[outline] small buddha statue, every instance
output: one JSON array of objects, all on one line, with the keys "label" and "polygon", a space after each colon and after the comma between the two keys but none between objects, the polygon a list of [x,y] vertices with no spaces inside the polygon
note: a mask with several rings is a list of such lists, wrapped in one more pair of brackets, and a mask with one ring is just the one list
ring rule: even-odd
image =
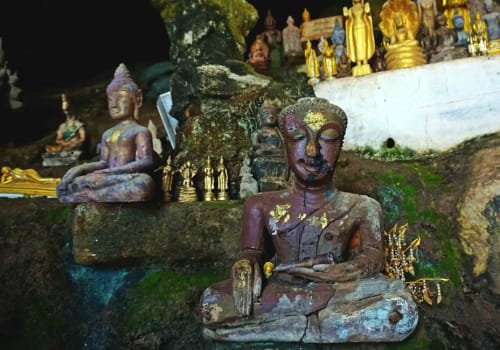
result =
[{"label": "small buddha statue", "polygon": [[78,165],[68,170],[57,187],[57,193],[60,201],[67,203],[94,202],[133,202],[150,200],[155,194],[155,184],[149,173],[153,166],[153,158],[152,137],[150,131],[136,122],[139,117],[139,110],[142,105],[142,94],[136,83],[131,79],[130,74],[126,66],[122,63],[117,67],[113,79],[107,87],[108,104],[110,116],[119,123],[103,133],[100,145],[100,160],[96,162],[91,162]]},{"label": "small buddha statue", "polygon": [[401,280],[388,278],[380,274],[385,262],[381,204],[366,196],[339,191],[333,184],[333,177],[347,125],[347,118],[342,109],[322,98],[302,98],[294,105],[284,108],[280,114],[280,128],[284,135],[287,161],[294,175],[292,184],[285,190],[260,193],[247,199],[243,207],[241,251],[231,270],[231,279],[214,284],[205,290],[201,297],[200,308],[205,337],[219,341],[260,342],[342,343],[351,342],[390,342],[403,340],[413,332],[418,322],[418,310],[407,287]]},{"label": "small buddha statue", "polygon": [[302,56],[302,45],[301,41],[300,30],[294,23],[294,19],[290,16],[288,16],[287,21],[287,26],[282,30],[283,50],[285,58],[287,62],[292,64],[297,62],[297,58]]},{"label": "small buddha statue", "polygon": [[436,0],[417,0],[417,5],[419,20],[421,27],[425,27],[427,35],[433,38],[435,30],[435,19],[437,15],[437,7]]},{"label": "small buddha statue", "polygon": [[336,64],[340,64],[340,56],[344,53],[346,53],[345,41],[346,39],[346,33],[344,29],[342,28],[338,19],[335,19],[335,21],[334,30],[332,31],[331,40],[334,47],[334,54],[336,58]]},{"label": "small buddha statue", "polygon": [[465,26],[464,28],[465,22],[464,17],[457,11],[453,17],[452,20],[453,27],[456,35],[456,40],[455,45],[458,46],[467,46],[469,42],[469,36],[468,32],[465,31]]},{"label": "small buddha statue", "polygon": [[336,62],[336,61],[334,53],[334,47],[329,45],[328,40],[325,40],[323,46],[322,60],[323,66],[323,72],[326,80],[332,80],[337,73]]},{"label": "small buddha statue", "polygon": [[42,155],[44,166],[63,165],[74,164],[82,153],[80,149],[86,138],[86,135],[83,123],[78,120],[70,104],[66,94],[61,94],[61,98],[62,102],[61,106],[63,111],[66,116],[66,120],[60,124],[57,130],[55,144],[46,145],[45,150],[47,152]]},{"label": "small buddha statue", "polygon": [[356,64],[352,70],[352,76],[359,76],[369,74],[372,72],[371,68],[368,62],[375,52],[375,42],[373,30],[373,25],[370,6],[368,2],[365,3],[364,0],[353,0],[353,5],[351,8],[343,7],[343,14],[346,19],[345,23],[346,33],[346,42],[347,54],[350,60]]},{"label": "small buddha statue", "polygon": [[40,176],[38,172],[34,169],[28,169],[12,168],[8,166],[4,166],[1,168],[0,183],[0,192],[5,193],[9,193],[19,195],[42,195],[56,197],[56,186],[62,180],[59,178],[49,178]]},{"label": "small buddha statue", "polygon": [[258,185],[257,181],[253,176],[251,170],[250,162],[251,162],[249,157],[245,156],[242,166],[240,170],[239,175],[241,179],[240,182],[240,186],[239,195],[241,199],[245,199],[253,195],[255,195],[258,191]]},{"label": "small buddha statue", "polygon": [[306,73],[309,78],[308,83],[310,85],[314,85],[318,83],[320,75],[319,70],[319,65],[315,49],[312,46],[311,41],[308,40],[306,43],[306,50],[305,48],[304,53],[306,64]]},{"label": "small buddha statue", "polygon": [[222,155],[217,166],[217,181],[218,185],[217,187],[218,193],[217,200],[220,201],[227,200],[229,199],[228,188],[229,190],[228,183],[228,173],[226,168],[224,164],[224,159]]},{"label": "small buddha statue", "polygon": [[494,11],[493,0],[484,0],[484,8],[486,13],[482,17],[487,27],[488,38],[490,42],[500,39],[500,13]]},{"label": "small buddha statue", "polygon": [[447,27],[453,29],[455,26],[453,22],[453,18],[457,13],[462,17],[464,22],[463,25],[463,29],[467,34],[472,30],[471,23],[470,9],[469,8],[468,0],[442,0],[443,13],[447,19]]},{"label": "small buddha statue", "polygon": [[198,170],[190,161],[185,162],[178,171],[181,175],[182,179],[182,184],[179,195],[179,202],[194,202],[198,200],[196,189],[194,186],[193,178],[197,175]]},{"label": "small buddha statue", "polygon": [[419,22],[417,5],[412,0],[389,0],[384,3],[380,14],[381,20],[379,26],[385,38],[385,48],[386,52],[385,57],[387,68],[389,70],[411,67],[421,65],[427,63],[427,58],[420,44],[415,38],[419,28]]},{"label": "small buddha statue", "polygon": [[269,67],[269,48],[268,44],[264,40],[261,34],[256,36],[255,40],[251,46],[250,51],[249,58],[247,62],[254,67],[255,71],[264,72],[268,71]]},{"label": "small buddha statue", "polygon": [[346,53],[343,53],[340,57],[340,61],[337,65],[337,73],[336,77],[338,78],[350,76],[352,75],[352,65]]},{"label": "small buddha statue", "polygon": [[489,41],[487,27],[485,21],[482,20],[480,12],[476,10],[474,22],[472,26],[473,34],[477,39],[478,45],[478,54],[482,55],[486,54],[487,48],[489,45]]},{"label": "small buddha statue", "polygon": [[457,39],[455,31],[447,27],[447,18],[443,15],[438,15],[436,18],[437,27],[435,31],[436,44],[435,51],[431,56],[429,60],[431,63],[443,61],[461,57],[466,56],[466,52],[465,54],[462,47],[455,47],[455,43]]},{"label": "small buddha statue", "polygon": [[207,156],[207,160],[206,161],[204,169],[203,167],[204,183],[204,200],[207,201],[211,201],[215,200],[215,197],[213,191],[215,187],[214,186],[214,170],[212,166],[210,156]]},{"label": "small buddha statue", "polygon": [[300,31],[301,40],[303,38],[303,34],[305,22],[306,23],[311,21],[311,17],[310,12],[306,9],[308,8],[304,8],[303,12],[302,13],[302,22],[299,29]]},{"label": "small buddha statue", "polygon": [[264,24],[265,26],[265,31],[261,33],[261,35],[269,46],[269,58],[270,64],[272,68],[277,68],[281,66],[282,60],[282,35],[281,31],[276,28],[276,21],[272,14],[270,9],[268,9]]},{"label": "small buddha statue", "polygon": [[174,171],[173,171],[171,155],[167,159],[166,165],[163,168],[162,185],[162,189],[164,193],[164,199],[167,203],[171,201],[171,196],[173,181]]}]

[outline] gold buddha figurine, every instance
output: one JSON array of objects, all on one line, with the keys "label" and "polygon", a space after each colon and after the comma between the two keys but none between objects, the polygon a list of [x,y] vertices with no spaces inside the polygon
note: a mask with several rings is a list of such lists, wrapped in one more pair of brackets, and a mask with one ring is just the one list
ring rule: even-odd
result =
[{"label": "gold buddha figurine", "polygon": [[468,0],[443,0],[442,5],[443,9],[443,13],[447,19],[447,27],[452,29],[454,28],[452,20],[456,12],[463,17],[464,21],[464,26],[463,30],[468,34],[471,30],[471,22],[470,11],[468,3]]},{"label": "gold buddha figurine", "polygon": [[344,17],[347,17],[345,24],[346,28],[346,44],[347,54],[350,60],[357,64],[352,69],[352,75],[357,76],[369,74],[372,72],[371,68],[368,62],[375,52],[375,43],[370,5],[362,0],[353,0],[353,5],[351,8],[343,7],[343,13]]},{"label": "gold buddha figurine", "polygon": [[173,180],[173,173],[174,175],[172,164],[172,160],[170,155],[167,160],[167,162],[163,169],[162,184],[162,189],[164,193],[164,198],[165,202],[170,202],[171,200],[171,195]]},{"label": "gold buddha figurine", "polygon": [[218,186],[218,195],[217,200],[221,201],[229,199],[228,196],[228,173],[226,168],[224,164],[224,160],[223,156],[221,156],[217,167],[217,171],[218,177],[217,176]]},{"label": "gold buddha figurine", "polygon": [[317,56],[315,50],[312,46],[311,42],[308,40],[306,44],[306,50],[305,48],[304,53],[306,64],[306,73],[309,78],[308,83],[310,85],[314,85],[318,83],[320,75],[319,70],[319,66]]},{"label": "gold buddha figurine", "polygon": [[480,12],[476,10],[475,16],[475,20],[472,26],[473,31],[472,35],[476,36],[478,44],[478,54],[482,55],[486,54],[487,49],[489,45],[489,41],[487,27],[485,21],[482,20]]},{"label": "gold buddha figurine", "polygon": [[299,28],[300,29],[300,33],[301,39],[303,36],[304,24],[310,21],[311,21],[311,17],[310,12],[306,9],[308,8],[304,8],[302,15],[302,20],[303,20]]},{"label": "gold buddha figurine", "polygon": [[419,28],[419,22],[417,5],[410,0],[389,0],[384,3],[380,14],[381,20],[379,26],[384,36],[386,53],[385,57],[387,69],[391,70],[411,67],[421,65],[427,63],[427,58],[419,42],[415,39]]},{"label": "gold buddha figurine", "polygon": [[27,169],[13,168],[6,166],[1,167],[0,186],[0,192],[16,194],[37,195],[43,195],[56,197],[56,186],[62,180],[59,178],[49,178],[41,177],[35,169]]},{"label": "gold buddha figurine", "polygon": [[207,158],[205,166],[203,169],[204,179],[204,200],[207,201],[211,201],[215,200],[215,197],[213,192],[214,188],[214,170],[211,164],[211,160],[209,155]]},{"label": "gold buddha figurine", "polygon": [[268,44],[264,40],[263,36],[260,34],[256,36],[256,37],[250,48],[249,58],[247,62],[256,70],[260,72],[266,72],[269,68],[269,49],[270,51]]},{"label": "gold buddha figurine", "polygon": [[196,189],[193,183],[193,178],[197,175],[197,170],[190,161],[185,162],[178,171],[181,173],[182,179],[182,185],[179,196],[179,202],[194,202],[198,200]]},{"label": "gold buddha figurine", "polygon": [[334,53],[334,47],[329,45],[328,40],[325,40],[323,46],[322,60],[323,66],[323,70],[326,81],[327,80],[333,79],[334,77],[337,73],[336,63],[336,59]]}]

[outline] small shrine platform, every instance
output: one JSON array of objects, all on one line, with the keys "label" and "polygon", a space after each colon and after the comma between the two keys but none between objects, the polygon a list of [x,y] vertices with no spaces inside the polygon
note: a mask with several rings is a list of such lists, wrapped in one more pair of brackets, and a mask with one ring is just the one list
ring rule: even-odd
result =
[{"label": "small shrine platform", "polygon": [[316,96],[325,98],[344,109],[348,117],[348,126],[343,149],[351,149],[368,146],[378,149],[390,139],[401,147],[408,147],[419,152],[432,151],[444,151],[475,137],[500,131],[500,55],[466,58],[397,70],[380,72],[358,77],[350,77],[321,82],[314,87]]}]

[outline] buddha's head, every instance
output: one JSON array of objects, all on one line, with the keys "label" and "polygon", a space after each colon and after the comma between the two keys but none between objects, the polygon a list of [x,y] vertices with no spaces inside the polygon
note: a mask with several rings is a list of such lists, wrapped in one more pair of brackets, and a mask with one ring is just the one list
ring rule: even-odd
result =
[{"label": "buddha's head", "polygon": [[107,87],[106,90],[108,97],[108,104],[109,112],[112,118],[122,120],[131,118],[138,119],[139,115],[139,109],[142,105],[142,94],[136,83],[131,79],[130,74],[126,66],[122,62],[115,71],[113,79]]},{"label": "buddha's head", "polygon": [[302,18],[304,22],[306,22],[311,20],[311,17],[309,12],[305,7],[302,14]]},{"label": "buddha's head", "polygon": [[332,38],[332,42],[337,45],[343,45],[345,42],[346,35],[345,31],[341,26],[338,20],[339,19],[336,19],[335,24],[334,31],[333,29],[331,40]]},{"label": "buddha's head", "polygon": [[455,29],[460,30],[462,30],[464,27],[464,18],[463,16],[459,14],[457,10],[455,10],[455,13],[453,17],[452,18],[452,23]]},{"label": "buddha's head", "polygon": [[339,107],[322,98],[307,97],[299,99],[296,104],[284,108],[279,117],[280,128],[285,140],[285,147],[288,163],[297,181],[307,186],[323,185],[331,182],[336,164],[341,148],[347,125],[347,118],[345,112]]},{"label": "buddha's head", "polygon": [[293,26],[295,22],[293,18],[294,17],[288,16],[288,17],[286,21],[286,22],[289,26]]}]

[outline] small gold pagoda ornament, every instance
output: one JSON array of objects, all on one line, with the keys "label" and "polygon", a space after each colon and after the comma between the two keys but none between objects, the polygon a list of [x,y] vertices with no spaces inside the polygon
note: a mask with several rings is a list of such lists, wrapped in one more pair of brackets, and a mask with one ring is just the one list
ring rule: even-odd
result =
[{"label": "small gold pagoda ornament", "polygon": [[[413,264],[417,261],[417,250],[421,241],[420,237],[415,238],[409,245],[406,245],[405,236],[408,226],[408,224],[403,225],[398,228],[397,224],[388,232],[384,231],[386,242],[385,254],[386,258],[384,272],[388,277],[400,279],[406,283],[415,301],[419,303],[425,302],[429,305],[434,305],[432,298],[435,295],[435,304],[441,303],[442,299],[441,287],[440,282],[448,282],[447,278],[421,278],[411,281],[406,282],[406,273],[414,277],[415,273]],[[429,282],[433,282],[434,288],[431,287]]]},{"label": "small gold pagoda ornament", "polygon": [[197,194],[196,189],[193,184],[193,178],[197,175],[197,170],[190,161],[187,161],[179,170],[183,179],[178,201],[181,202],[195,202],[199,200]]},{"label": "small gold pagoda ornament", "polygon": [[209,155],[207,158],[205,166],[203,169],[204,181],[204,201],[213,201],[215,200],[215,196],[213,192],[214,188],[214,174],[215,172],[211,164],[211,160]]},{"label": "small gold pagoda ornament", "polygon": [[42,196],[57,197],[56,188],[57,184],[62,180],[59,178],[45,178],[40,176],[36,170],[32,169],[27,169],[13,168],[6,166],[1,167],[0,188],[0,192],[9,196],[24,195],[37,195]]},{"label": "small gold pagoda ornament", "polygon": [[173,172],[172,161],[171,156],[169,156],[167,160],[166,164],[163,168],[162,185],[162,189],[164,193],[164,201],[168,203],[169,202],[171,201],[171,195],[173,179],[174,171]]},{"label": "small gold pagoda ornament", "polygon": [[220,201],[227,200],[229,199],[228,190],[228,173],[226,168],[224,164],[224,160],[223,156],[221,156],[217,168],[217,173],[218,175],[217,180],[218,188],[218,193],[217,200]]}]

